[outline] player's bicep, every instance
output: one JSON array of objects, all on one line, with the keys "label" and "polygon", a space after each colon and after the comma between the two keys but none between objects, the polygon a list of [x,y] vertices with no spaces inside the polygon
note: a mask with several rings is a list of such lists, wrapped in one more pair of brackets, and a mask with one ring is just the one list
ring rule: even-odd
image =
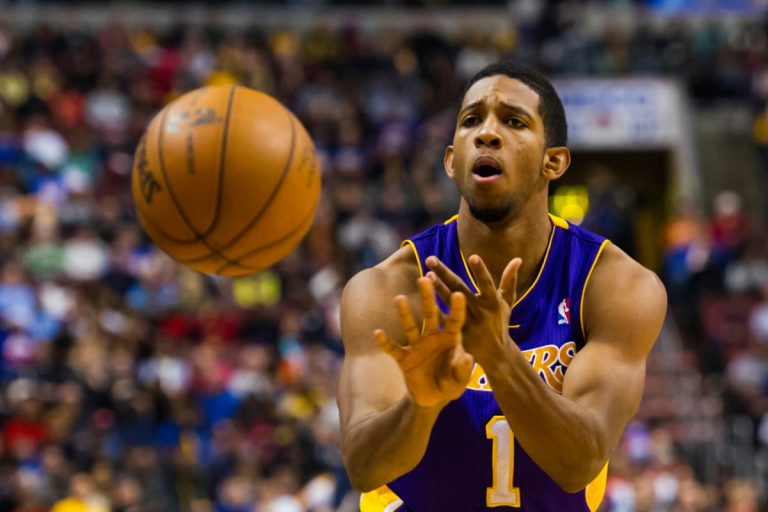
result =
[{"label": "player's bicep", "polygon": [[662,284],[655,275],[633,262],[629,264],[622,254],[609,254],[606,261],[598,267],[585,299],[584,317],[587,334],[586,346],[575,356],[563,380],[563,395],[590,411],[603,433],[604,439],[613,447],[627,423],[637,411],[643,394],[647,358],[659,334],[666,312],[666,294]]},{"label": "player's bicep", "polygon": [[636,412],[642,397],[645,377],[645,358],[632,357],[621,350],[617,350],[611,341],[592,339],[574,358],[564,378],[562,391],[563,395],[590,412],[593,416],[607,444],[613,446],[618,439],[626,424]]}]

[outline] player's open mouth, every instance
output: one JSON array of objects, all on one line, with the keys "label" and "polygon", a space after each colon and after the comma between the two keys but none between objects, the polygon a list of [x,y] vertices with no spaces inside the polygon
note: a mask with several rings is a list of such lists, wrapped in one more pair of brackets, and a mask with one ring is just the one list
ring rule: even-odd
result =
[{"label": "player's open mouth", "polygon": [[475,182],[482,183],[489,183],[499,180],[502,173],[502,166],[494,157],[482,156],[476,159],[473,165],[472,171]]}]

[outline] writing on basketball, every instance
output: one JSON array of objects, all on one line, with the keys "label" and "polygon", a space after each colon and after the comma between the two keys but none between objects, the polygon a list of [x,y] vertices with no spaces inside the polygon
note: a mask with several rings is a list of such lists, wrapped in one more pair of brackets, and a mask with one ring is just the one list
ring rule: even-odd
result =
[{"label": "writing on basketball", "polygon": [[136,167],[139,174],[140,187],[142,196],[147,203],[151,205],[154,193],[162,190],[162,186],[160,184],[155,178],[153,174],[149,169],[149,165],[146,156],[146,146],[145,137],[142,137],[138,145],[137,154],[138,155]]}]

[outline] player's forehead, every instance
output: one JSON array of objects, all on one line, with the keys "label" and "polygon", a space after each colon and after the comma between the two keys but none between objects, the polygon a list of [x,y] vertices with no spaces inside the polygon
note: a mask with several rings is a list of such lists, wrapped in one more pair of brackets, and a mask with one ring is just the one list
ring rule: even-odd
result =
[{"label": "player's forehead", "polygon": [[540,95],[520,80],[503,75],[495,75],[480,79],[468,89],[463,99],[461,107],[462,110],[472,105],[484,106],[488,107],[503,104],[512,105],[523,108],[533,115],[539,117]]}]

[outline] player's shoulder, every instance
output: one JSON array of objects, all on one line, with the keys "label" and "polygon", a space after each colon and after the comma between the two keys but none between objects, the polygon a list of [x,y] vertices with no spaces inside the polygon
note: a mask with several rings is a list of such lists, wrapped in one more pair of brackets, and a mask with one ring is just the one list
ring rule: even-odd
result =
[{"label": "player's shoulder", "polygon": [[562,218],[550,214],[550,218],[553,224],[557,228],[561,228],[568,236],[576,238],[584,242],[601,245],[605,238],[577,224],[569,222]]},{"label": "player's shoulder", "polygon": [[611,290],[629,292],[633,291],[666,295],[663,284],[655,272],[645,267],[631,257],[616,245],[607,243],[596,264],[592,278],[593,284],[601,287],[603,292]]},{"label": "player's shoulder", "polygon": [[367,297],[376,299],[380,296],[391,298],[399,294],[408,294],[416,290],[416,282],[420,274],[417,260],[409,247],[404,246],[393,253],[383,261],[374,266],[360,271],[351,278],[344,289],[345,303],[355,303]]},{"label": "player's shoulder", "polygon": [[656,274],[633,259],[618,247],[608,243],[598,260],[585,292],[585,310],[586,330],[594,332],[598,326],[621,330],[654,331],[653,326],[660,326],[666,313],[667,297],[664,285]]},{"label": "player's shoulder", "polygon": [[404,245],[384,260],[371,269],[377,270],[397,278],[405,278],[410,280],[414,280],[419,277],[419,270],[417,261],[413,252],[407,245]]},{"label": "player's shoulder", "polygon": [[417,294],[416,281],[419,276],[418,265],[412,252],[408,247],[400,249],[379,264],[361,271],[354,275],[346,285],[342,294],[340,315],[342,334],[347,354],[371,353],[377,349],[370,335],[374,329],[384,329],[388,332],[397,332],[398,320],[392,302],[397,295],[403,294],[412,298]]}]

